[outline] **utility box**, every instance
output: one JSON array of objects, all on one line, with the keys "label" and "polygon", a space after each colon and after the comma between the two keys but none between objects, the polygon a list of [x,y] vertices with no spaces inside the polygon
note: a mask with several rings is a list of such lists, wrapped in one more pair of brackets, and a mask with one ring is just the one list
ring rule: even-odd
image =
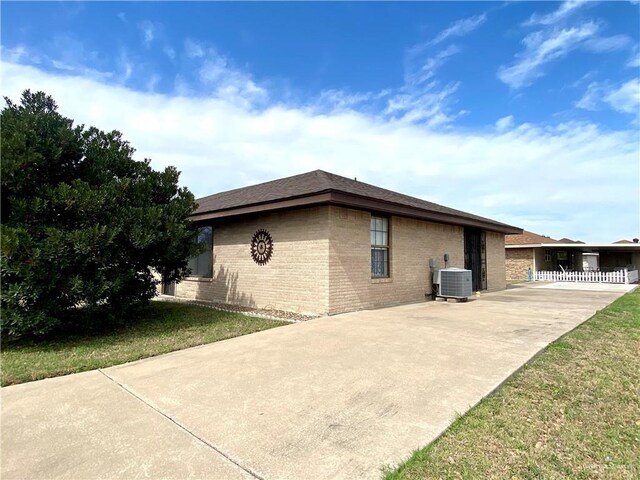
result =
[{"label": "utility box", "polygon": [[472,271],[465,269],[453,267],[439,270],[437,276],[439,282],[437,292],[437,297],[463,299],[465,300],[472,295]]}]

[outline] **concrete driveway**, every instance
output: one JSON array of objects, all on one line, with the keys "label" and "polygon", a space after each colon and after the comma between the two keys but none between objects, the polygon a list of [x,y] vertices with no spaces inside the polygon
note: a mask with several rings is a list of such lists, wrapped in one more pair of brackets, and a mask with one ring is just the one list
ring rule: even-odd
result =
[{"label": "concrete driveway", "polygon": [[464,413],[552,340],[569,331],[623,293],[604,291],[579,291],[518,287],[462,303],[433,302],[339,315],[274,329],[116,367],[25,384],[2,388],[2,478],[265,478],[269,479],[320,478],[378,478],[381,466],[402,461],[414,449],[430,442],[449,425],[457,413]]}]

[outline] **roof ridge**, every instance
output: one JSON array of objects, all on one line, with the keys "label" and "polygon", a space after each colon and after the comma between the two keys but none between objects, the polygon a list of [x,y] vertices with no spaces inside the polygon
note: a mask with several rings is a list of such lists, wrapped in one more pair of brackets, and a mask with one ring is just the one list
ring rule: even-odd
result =
[{"label": "roof ridge", "polygon": [[224,194],[255,187],[260,186],[267,185],[292,179],[300,177],[309,176],[317,172],[328,173],[318,169],[317,170],[311,171],[306,172],[285,177],[275,179],[244,186],[222,191],[209,195],[197,198],[197,200],[205,200],[217,196]]},{"label": "roof ridge", "polygon": [[336,175],[321,169],[317,169],[317,170],[307,173],[312,173],[317,175],[317,176],[321,177],[322,181],[328,189],[332,188],[332,182],[330,177],[334,175]]}]

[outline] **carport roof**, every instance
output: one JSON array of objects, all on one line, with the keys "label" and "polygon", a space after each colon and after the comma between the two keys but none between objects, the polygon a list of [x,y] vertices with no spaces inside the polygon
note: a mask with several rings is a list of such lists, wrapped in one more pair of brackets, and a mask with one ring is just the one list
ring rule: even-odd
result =
[{"label": "carport roof", "polygon": [[547,236],[537,234],[533,232],[524,231],[520,234],[510,235],[506,235],[505,240],[505,248],[509,249],[530,248],[561,249],[568,249],[588,252],[594,250],[635,251],[640,251],[640,243],[631,242],[627,243],[616,242],[612,243],[587,243],[575,241],[565,238],[557,240]]},{"label": "carport roof", "polygon": [[586,252],[597,251],[602,251],[606,250],[611,251],[625,251],[640,252],[640,243],[625,244],[597,243],[558,243],[519,244],[517,245],[505,245],[505,248],[509,249],[528,248],[541,248],[550,249],[573,250]]},{"label": "carport roof", "polygon": [[476,215],[454,209],[348,178],[320,170],[219,193],[198,199],[198,207],[190,219],[194,221],[235,217],[249,214],[308,206],[313,206],[330,204],[365,210],[463,226],[475,227],[508,234],[521,233],[519,228]]}]

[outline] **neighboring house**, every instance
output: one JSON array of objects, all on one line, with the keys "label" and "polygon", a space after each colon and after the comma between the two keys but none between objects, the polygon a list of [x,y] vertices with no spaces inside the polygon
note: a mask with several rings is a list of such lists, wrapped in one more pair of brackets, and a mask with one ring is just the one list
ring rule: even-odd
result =
[{"label": "neighboring house", "polygon": [[477,290],[498,290],[506,288],[504,234],[522,232],[518,228],[340,176],[318,170],[312,172],[212,195],[197,200],[198,208],[191,218],[199,228],[199,240],[209,246],[206,252],[191,261],[193,276],[176,285],[164,285],[163,293],[211,301],[312,314],[330,314],[425,300],[432,290],[429,260],[435,259],[440,269],[444,267],[444,255],[448,253],[448,266],[473,268],[473,288]]},{"label": "neighboring house", "polygon": [[530,271],[533,280],[538,272],[613,272],[625,269],[629,271],[637,271],[640,266],[640,244],[632,242],[618,242],[610,244],[593,244],[575,241],[567,239],[557,240],[531,232],[525,231],[521,234],[506,236],[505,247],[506,277],[508,281],[528,280]]},{"label": "neighboring house", "polygon": [[507,235],[505,238],[505,249],[506,281],[516,281],[529,279],[529,274],[533,275],[536,268],[543,268],[545,264],[544,259],[540,254],[540,246],[543,244],[555,244],[560,242],[547,236],[541,235],[528,231],[524,231],[519,234]]},{"label": "neighboring house", "polygon": [[583,244],[586,243],[579,240],[573,240],[565,237],[559,240],[558,239],[558,243],[567,244]]}]

